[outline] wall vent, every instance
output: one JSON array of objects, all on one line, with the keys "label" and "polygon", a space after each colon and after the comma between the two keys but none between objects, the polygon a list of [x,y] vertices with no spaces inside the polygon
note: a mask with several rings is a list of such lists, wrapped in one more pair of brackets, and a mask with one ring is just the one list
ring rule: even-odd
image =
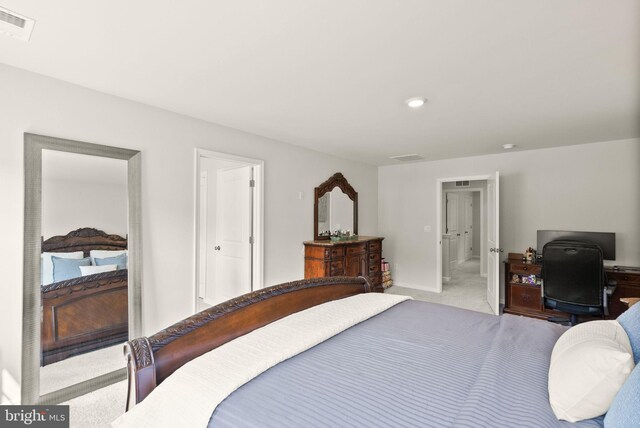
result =
[{"label": "wall vent", "polygon": [[469,187],[470,185],[470,181],[466,180],[464,181],[456,181],[455,184],[456,187]]},{"label": "wall vent", "polygon": [[415,154],[409,154],[405,155],[391,156],[390,159],[393,159],[402,162],[408,162],[413,161],[424,160],[425,158],[419,155]]},{"label": "wall vent", "polygon": [[25,41],[29,41],[35,24],[35,20],[11,11],[0,6],[0,32],[10,37]]}]

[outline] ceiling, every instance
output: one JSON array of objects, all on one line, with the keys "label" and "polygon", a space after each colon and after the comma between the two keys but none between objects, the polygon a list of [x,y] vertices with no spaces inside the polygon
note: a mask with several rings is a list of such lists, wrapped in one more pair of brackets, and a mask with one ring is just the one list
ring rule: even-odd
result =
[{"label": "ceiling", "polygon": [[[0,35],[0,62],[114,95],[315,150],[376,165],[398,163],[389,156],[417,153],[431,160],[502,152],[502,144],[515,143],[520,150],[640,137],[640,2],[636,0],[378,0],[166,1],[0,0],[0,6],[37,20],[31,41],[26,43]],[[412,112],[403,101],[416,95],[428,98],[426,106]]]}]

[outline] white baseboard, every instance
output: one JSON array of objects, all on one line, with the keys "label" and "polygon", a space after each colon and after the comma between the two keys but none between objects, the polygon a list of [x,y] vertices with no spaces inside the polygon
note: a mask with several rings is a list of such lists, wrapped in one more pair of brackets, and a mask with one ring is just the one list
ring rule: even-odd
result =
[{"label": "white baseboard", "polygon": [[426,288],[422,286],[416,284],[412,284],[398,283],[394,280],[394,282],[393,286],[397,286],[397,287],[413,289],[414,290],[427,292],[438,293],[436,290]]}]

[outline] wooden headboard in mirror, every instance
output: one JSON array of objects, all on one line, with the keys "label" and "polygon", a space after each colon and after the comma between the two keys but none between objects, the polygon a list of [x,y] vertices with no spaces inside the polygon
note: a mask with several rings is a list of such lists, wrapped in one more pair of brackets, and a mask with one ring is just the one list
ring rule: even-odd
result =
[{"label": "wooden headboard in mirror", "polygon": [[331,232],[337,230],[348,231],[355,235],[358,233],[358,194],[340,172],[336,173],[327,180],[315,188],[314,209],[314,240],[323,240],[330,239]]},{"label": "wooden headboard in mirror", "polygon": [[42,241],[41,248],[42,252],[64,252],[83,251],[85,257],[89,256],[90,250],[127,250],[127,239],[118,235],[108,234],[101,230],[86,227],[78,229],[71,232],[66,235],[54,236]]}]

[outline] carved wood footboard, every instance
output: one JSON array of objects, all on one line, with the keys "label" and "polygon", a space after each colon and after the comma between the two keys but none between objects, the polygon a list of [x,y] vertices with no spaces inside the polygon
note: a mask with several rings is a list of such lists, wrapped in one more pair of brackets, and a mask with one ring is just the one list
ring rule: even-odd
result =
[{"label": "carved wood footboard", "polygon": [[41,326],[42,366],[62,360],[71,356],[103,348],[128,340],[128,272],[126,269],[75,278],[42,287],[42,319]]},{"label": "carved wood footboard", "polygon": [[369,282],[365,277],[331,277],[295,281],[266,288],[243,295],[200,312],[161,331],[153,336],[134,339],[126,343],[124,351],[127,359],[129,385],[127,401],[127,411],[143,400],[153,389],[177,369],[189,361],[236,338],[291,314],[330,301],[373,291]]}]

